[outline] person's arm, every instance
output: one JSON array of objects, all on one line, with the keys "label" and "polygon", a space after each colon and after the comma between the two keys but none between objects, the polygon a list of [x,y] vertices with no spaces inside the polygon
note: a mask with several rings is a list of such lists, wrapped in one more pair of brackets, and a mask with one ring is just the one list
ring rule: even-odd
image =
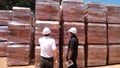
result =
[{"label": "person's arm", "polygon": [[58,64],[58,52],[56,48],[54,51],[53,49],[53,54],[55,64],[57,62]]},{"label": "person's arm", "polygon": [[54,62],[58,62],[58,52],[57,47],[54,39],[52,46],[53,54]]},{"label": "person's arm", "polygon": [[70,45],[70,49],[68,53],[68,60],[70,60],[73,54],[73,52],[75,41],[72,39],[70,42],[69,47]]}]

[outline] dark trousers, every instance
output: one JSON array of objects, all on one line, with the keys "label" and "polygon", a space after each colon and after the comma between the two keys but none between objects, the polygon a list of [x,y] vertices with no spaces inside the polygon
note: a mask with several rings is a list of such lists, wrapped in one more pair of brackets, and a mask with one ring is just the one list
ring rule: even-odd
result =
[{"label": "dark trousers", "polygon": [[53,68],[53,57],[51,58],[47,58],[41,57],[40,62],[40,68]]},{"label": "dark trousers", "polygon": [[77,68],[76,60],[71,60],[73,61],[73,65],[72,65],[69,67],[67,68]]}]

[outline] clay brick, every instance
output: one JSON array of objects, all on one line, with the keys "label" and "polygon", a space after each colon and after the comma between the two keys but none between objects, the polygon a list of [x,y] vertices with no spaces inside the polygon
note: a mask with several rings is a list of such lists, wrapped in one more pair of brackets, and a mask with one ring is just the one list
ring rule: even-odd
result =
[{"label": "clay brick", "polygon": [[120,63],[120,52],[119,54],[120,50],[120,45],[118,44],[116,45],[110,45],[109,48],[109,64],[115,64]]},{"label": "clay brick", "polygon": [[88,44],[106,44],[107,42],[107,33],[106,24],[97,24],[89,23],[88,26]]},{"label": "clay brick", "polygon": [[8,31],[8,26],[0,26],[0,41],[7,41]]},{"label": "clay brick", "polygon": [[35,68],[40,68],[40,46],[35,46]]},{"label": "clay brick", "polygon": [[[31,37],[32,31],[32,27],[20,26],[14,26],[14,24],[12,28],[12,25],[9,25],[8,28],[8,43],[31,43]],[[15,29],[15,27],[16,27],[16,28]]]},{"label": "clay brick", "polygon": [[85,44],[85,32],[84,23],[80,22],[64,22],[64,44],[68,44],[69,40],[69,38],[68,33],[67,33],[70,28],[72,27],[76,27],[77,29],[77,34],[76,34],[78,38],[79,44]]},{"label": "clay brick", "polygon": [[88,61],[87,66],[95,66],[106,65],[106,60],[107,50],[107,46],[105,45],[88,45]]},{"label": "clay brick", "polygon": [[120,24],[120,5],[108,5],[106,6],[108,11],[107,22],[110,23],[116,23]]},{"label": "clay brick", "polygon": [[86,6],[85,10],[85,14],[87,18],[88,22],[101,23],[106,23],[106,21],[107,9],[104,4],[100,3],[87,3]]},{"label": "clay brick", "polygon": [[4,57],[7,56],[7,41],[5,42],[0,42],[0,57]]},{"label": "clay brick", "polygon": [[60,20],[60,10],[59,3],[55,3],[45,2],[40,2],[36,3],[35,11],[36,10],[35,12],[35,16],[37,20]]},{"label": "clay brick", "polygon": [[28,65],[30,61],[30,55],[29,57],[30,53],[30,44],[14,44],[12,45],[8,45],[7,48],[7,54],[8,52],[7,57],[7,65],[10,66],[23,65]]},{"label": "clay brick", "polygon": [[11,21],[12,19],[13,14],[11,10],[0,10],[0,20],[6,20]]},{"label": "clay brick", "polygon": [[73,21],[71,22],[75,21],[79,22],[78,21],[80,22],[81,20],[83,23],[84,19],[84,4],[81,2],[72,1],[72,2],[68,0],[69,1],[65,1],[63,0],[62,5],[63,19],[65,21]]},{"label": "clay brick", "polygon": [[109,44],[116,43],[120,43],[120,24],[108,24],[108,42]]}]

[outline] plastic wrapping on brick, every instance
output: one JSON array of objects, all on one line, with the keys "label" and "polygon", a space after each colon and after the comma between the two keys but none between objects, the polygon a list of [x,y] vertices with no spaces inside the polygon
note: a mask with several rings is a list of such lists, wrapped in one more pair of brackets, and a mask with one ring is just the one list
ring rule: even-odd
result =
[{"label": "plastic wrapping on brick", "polygon": [[120,24],[108,24],[108,43],[110,44],[114,44],[119,43],[120,45]]},{"label": "plastic wrapping on brick", "polygon": [[8,34],[8,26],[0,26],[0,41],[7,41],[8,37],[7,38]]},{"label": "plastic wrapping on brick", "polygon": [[36,4],[35,11],[36,9],[35,14],[37,20],[58,20],[59,22],[60,18],[60,10],[59,3],[55,3],[43,2],[37,2]]},{"label": "plastic wrapping on brick", "polygon": [[82,22],[64,22],[64,44],[68,44],[69,40],[68,34],[68,30],[72,27],[76,27],[77,29],[77,34],[76,34],[78,38],[79,44],[85,44],[85,27],[84,29],[85,24]]},{"label": "plastic wrapping on brick", "polygon": [[35,46],[35,68],[40,68],[40,46]]},{"label": "plastic wrapping on brick", "polygon": [[26,24],[32,25],[32,19],[31,21],[32,17],[31,19],[32,15],[30,8],[18,7],[14,7],[12,8],[13,12],[13,15],[12,20],[14,21],[18,21],[16,22],[20,23],[27,25]]},{"label": "plastic wrapping on brick", "polygon": [[87,22],[100,23],[106,23],[107,9],[105,5],[101,3],[87,3],[85,7],[85,12],[84,12],[86,16],[87,20]]},{"label": "plastic wrapping on brick", "polygon": [[25,13],[26,11],[26,13],[31,11],[30,8],[22,7],[13,6],[12,10],[16,12],[21,12]]},{"label": "plastic wrapping on brick", "polygon": [[81,22],[82,21],[83,23],[84,19],[84,6],[83,2],[70,1],[68,0],[69,1],[63,0],[62,4],[62,8],[63,20],[66,21],[72,21],[72,22],[74,21],[77,22],[75,21],[79,22],[77,21]]},{"label": "plastic wrapping on brick", "polygon": [[120,44],[112,44],[114,45],[110,45],[109,48],[109,62],[107,63],[112,64],[116,64],[120,63],[120,52],[119,54],[120,50]]},{"label": "plastic wrapping on brick", "polygon": [[23,26],[9,25],[8,28],[8,43],[31,43],[31,38],[32,30],[33,28],[28,26],[24,26],[23,24]]},{"label": "plastic wrapping on brick", "polygon": [[13,12],[10,10],[0,10],[0,26],[7,26],[10,21],[12,21]]},{"label": "plastic wrapping on brick", "polygon": [[7,51],[7,41],[5,42],[0,42],[0,57],[6,57]]},{"label": "plastic wrapping on brick", "polygon": [[56,44],[59,44],[59,30],[60,26],[59,25],[59,21],[43,21],[37,20],[35,24],[35,44],[38,45],[39,44],[38,40],[40,37],[44,37],[43,36],[42,32],[44,27],[48,27],[52,30],[51,31],[50,37],[54,38],[56,42]]},{"label": "plastic wrapping on brick", "polygon": [[7,65],[9,66],[13,66],[24,65],[28,65],[30,61],[30,55],[29,57],[30,53],[30,44],[11,44],[13,45],[8,45],[7,48]]},{"label": "plastic wrapping on brick", "polygon": [[88,44],[106,44],[107,42],[107,28],[106,24],[99,24],[89,23],[88,26],[87,37],[88,35],[87,40],[88,38]]},{"label": "plastic wrapping on brick", "polygon": [[0,20],[10,20],[11,22],[12,18],[12,14],[13,15],[11,10],[0,10]]},{"label": "plastic wrapping on brick", "polygon": [[[84,46],[83,45],[79,45],[78,48],[78,53],[77,60],[77,64],[78,68],[84,68],[85,67],[84,56]],[[65,45],[63,48],[63,67],[66,68],[65,62],[66,60],[66,55],[68,47],[68,46]]]},{"label": "plastic wrapping on brick", "polygon": [[116,23],[120,24],[120,5],[108,5],[106,6],[108,10],[108,14],[107,21],[109,23]]},{"label": "plastic wrapping on brick", "polygon": [[107,60],[106,62],[107,50],[107,45],[88,45],[88,61],[87,66],[95,66],[106,65],[106,64]]}]

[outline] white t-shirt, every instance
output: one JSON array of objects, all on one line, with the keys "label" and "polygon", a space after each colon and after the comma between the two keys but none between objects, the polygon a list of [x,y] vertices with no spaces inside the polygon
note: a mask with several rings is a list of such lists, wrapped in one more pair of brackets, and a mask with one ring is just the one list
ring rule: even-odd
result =
[{"label": "white t-shirt", "polygon": [[47,36],[40,38],[39,39],[39,43],[41,52],[40,53],[41,56],[47,58],[53,57],[53,50],[57,49],[56,45],[55,40],[49,37],[45,37]]}]

